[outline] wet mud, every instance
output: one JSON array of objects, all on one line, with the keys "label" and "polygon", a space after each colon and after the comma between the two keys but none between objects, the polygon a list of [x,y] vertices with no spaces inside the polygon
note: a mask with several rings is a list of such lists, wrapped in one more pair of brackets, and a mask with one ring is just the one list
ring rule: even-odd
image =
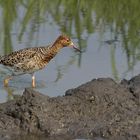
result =
[{"label": "wet mud", "polygon": [[31,139],[30,137],[42,139],[42,140],[48,137],[48,139],[66,139],[83,138],[97,140],[140,140],[140,75],[139,75],[129,80],[123,80],[119,83],[117,83],[112,79],[108,78],[104,78],[94,79],[74,89],[67,90],[64,96],[52,97],[46,96],[32,89],[25,89],[22,96],[14,100],[4,103],[0,104],[0,139],[28,139],[24,137],[26,136]]}]

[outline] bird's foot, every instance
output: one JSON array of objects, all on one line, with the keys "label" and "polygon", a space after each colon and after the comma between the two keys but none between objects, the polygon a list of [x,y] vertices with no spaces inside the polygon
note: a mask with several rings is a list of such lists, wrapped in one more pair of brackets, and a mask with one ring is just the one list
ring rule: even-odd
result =
[{"label": "bird's foot", "polygon": [[35,88],[36,86],[35,80],[35,76],[33,74],[32,79],[32,88]]},{"label": "bird's foot", "polygon": [[10,79],[12,79],[12,77],[10,76],[4,79],[4,87],[7,87]]},{"label": "bird's foot", "polygon": [[35,88],[36,87],[35,83],[32,83],[32,88]]}]

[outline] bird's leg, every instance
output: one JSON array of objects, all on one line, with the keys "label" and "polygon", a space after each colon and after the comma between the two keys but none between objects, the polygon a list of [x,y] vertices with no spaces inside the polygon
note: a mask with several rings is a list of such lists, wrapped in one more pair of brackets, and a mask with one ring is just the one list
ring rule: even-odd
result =
[{"label": "bird's leg", "polygon": [[8,85],[9,80],[12,79],[12,76],[9,76],[5,78],[4,81],[4,86],[7,87]]},{"label": "bird's leg", "polygon": [[36,75],[32,74],[32,86],[34,89],[36,84],[35,83],[35,76]]}]

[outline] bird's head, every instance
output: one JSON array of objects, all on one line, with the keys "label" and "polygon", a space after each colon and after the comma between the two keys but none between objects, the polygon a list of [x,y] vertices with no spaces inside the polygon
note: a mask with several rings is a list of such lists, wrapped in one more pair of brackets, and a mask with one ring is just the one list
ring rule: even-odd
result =
[{"label": "bird's head", "polygon": [[57,40],[63,47],[72,47],[78,51],[81,52],[81,50],[75,46],[71,39],[67,36],[65,35],[60,35]]}]

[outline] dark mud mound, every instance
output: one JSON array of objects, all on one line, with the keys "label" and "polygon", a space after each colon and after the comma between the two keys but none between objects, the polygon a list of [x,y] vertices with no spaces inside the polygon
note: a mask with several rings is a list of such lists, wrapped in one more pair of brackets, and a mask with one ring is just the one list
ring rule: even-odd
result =
[{"label": "dark mud mound", "polygon": [[[136,140],[140,139],[140,108],[138,96],[139,98],[140,76],[135,79],[131,79],[130,81],[123,80],[121,84],[117,84],[111,79],[107,78],[103,78],[91,81],[78,87],[79,88],[68,90],[65,96],[61,97],[55,97],[51,98],[34,91],[31,89],[25,89],[23,96],[16,100],[5,103],[0,105],[0,136],[13,136],[29,134],[40,135],[51,137],[61,135],[81,138],[100,138],[113,140],[117,139],[121,140]],[[137,82],[137,86],[133,86],[136,84]]]}]

